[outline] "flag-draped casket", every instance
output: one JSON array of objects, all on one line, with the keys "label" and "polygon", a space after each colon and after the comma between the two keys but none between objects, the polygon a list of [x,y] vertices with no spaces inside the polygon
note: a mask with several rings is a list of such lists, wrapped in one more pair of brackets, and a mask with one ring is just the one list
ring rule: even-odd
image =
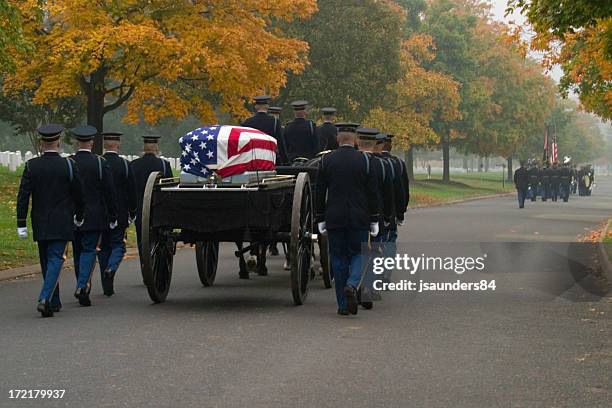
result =
[{"label": "flag-draped casket", "polygon": [[211,126],[196,129],[181,137],[179,141],[182,150],[181,157],[181,165],[182,171],[199,177],[208,177],[213,172],[224,178],[250,171],[275,170],[277,142],[275,138],[253,128],[234,126]]}]

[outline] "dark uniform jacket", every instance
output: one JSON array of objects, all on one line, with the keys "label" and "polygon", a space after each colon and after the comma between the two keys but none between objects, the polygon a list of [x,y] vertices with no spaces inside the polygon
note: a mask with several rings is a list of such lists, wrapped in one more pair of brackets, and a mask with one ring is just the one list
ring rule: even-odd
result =
[{"label": "dark uniform jacket", "polygon": [[570,184],[572,179],[572,173],[570,168],[566,166],[559,168],[560,180],[562,184]]},{"label": "dark uniform jacket", "polygon": [[314,158],[319,151],[319,142],[317,138],[317,128],[313,121],[302,118],[297,118],[285,126],[284,135],[288,163],[291,163],[296,158],[301,157],[309,159]]},{"label": "dark uniform jacket", "polygon": [[540,180],[540,170],[536,167],[531,167],[531,168],[527,170],[528,176],[529,184],[533,186],[537,186]]},{"label": "dark uniform jacket", "polygon": [[377,175],[378,190],[381,202],[379,208],[380,216],[379,221],[383,226],[383,223],[390,223],[395,221],[396,213],[395,198],[394,171],[392,162],[383,157],[382,153],[372,153],[372,169],[376,171]]},{"label": "dark uniform jacket", "polygon": [[521,190],[525,190],[528,188],[529,182],[528,171],[524,167],[520,167],[515,171],[514,176],[514,181],[516,188]]},{"label": "dark uniform jacket", "polygon": [[174,176],[169,162],[158,157],[154,154],[148,153],[141,157],[132,161],[130,165],[134,180],[137,203],[137,216],[140,221],[142,213],[142,203],[146,184],[150,174],[153,172],[158,171],[162,174],[164,178],[169,178]]},{"label": "dark uniform jacket", "polygon": [[542,170],[541,171],[541,180],[542,184],[550,184],[553,171],[554,170],[550,167],[547,167]]},{"label": "dark uniform jacket", "polygon": [[325,221],[328,230],[341,229],[347,229],[368,230],[370,223],[379,221],[378,204],[378,188],[375,171],[371,170],[372,165],[367,155],[356,150],[351,146],[342,146],[322,158],[317,179],[316,210],[318,222]]},{"label": "dark uniform jacket", "polygon": [[129,224],[128,219],[129,216],[135,217],[137,207],[136,194],[133,177],[129,162],[125,159],[120,157],[117,153],[111,152],[107,152],[102,156],[105,158],[112,173],[117,207],[117,216],[118,226],[122,228],[127,228]]},{"label": "dark uniform jacket", "polygon": [[403,160],[387,152],[383,152],[382,155],[393,164],[393,172],[394,194],[396,217],[400,220],[404,220],[404,215],[407,210],[409,199],[409,181],[406,166]]},{"label": "dark uniform jacket", "polygon": [[317,127],[317,137],[319,141],[319,151],[334,150],[338,148],[337,135],[337,129],[335,125],[329,122],[324,122],[321,126]]},{"label": "dark uniform jacket", "polygon": [[279,120],[275,118],[275,117],[264,112],[257,112],[256,114],[243,122],[241,126],[254,128],[263,132],[275,138],[277,142],[277,164],[282,164],[287,162],[287,155],[285,145],[283,138],[283,133],[282,126]]},{"label": "dark uniform jacket", "polygon": [[551,168],[550,177],[550,181],[551,185],[558,185],[560,182],[560,170],[557,166],[556,168]]},{"label": "dark uniform jacket", "polygon": [[117,220],[117,203],[116,199],[112,173],[106,159],[88,151],[81,150],[72,156],[79,169],[85,203],[84,222],[82,226],[76,229],[80,231],[99,231],[108,230],[110,222]]},{"label": "dark uniform jacket", "polygon": [[57,153],[48,152],[39,157],[33,158],[26,163],[21,182],[17,199],[17,225],[22,228],[26,226],[29,200],[32,195],[32,209],[31,214],[33,233],[33,239],[37,241],[52,240],[71,241],[74,237],[73,230],[73,218],[75,214],[79,220],[83,219],[84,204],[78,167],[72,159],[63,158]]}]

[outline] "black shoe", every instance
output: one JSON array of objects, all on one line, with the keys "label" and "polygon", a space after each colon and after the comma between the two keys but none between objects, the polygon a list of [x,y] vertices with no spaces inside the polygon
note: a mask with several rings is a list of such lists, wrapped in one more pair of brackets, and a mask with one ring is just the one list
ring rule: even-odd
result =
[{"label": "black shoe", "polygon": [[55,312],[60,312],[62,308],[62,305],[60,304],[55,304],[50,306],[52,312],[57,313]]},{"label": "black shoe", "polygon": [[267,267],[264,266],[263,268],[257,268],[258,270],[258,272],[257,272],[259,276],[268,276],[268,271]]},{"label": "black shoe", "polygon": [[358,305],[357,292],[355,288],[349,285],[347,285],[344,289],[344,294],[347,300],[347,309],[350,314],[356,315],[358,312]]},{"label": "black shoe", "polygon": [[91,306],[91,301],[89,297],[89,293],[84,289],[82,288],[77,290],[78,294],[78,301],[81,306],[87,307]]},{"label": "black shoe", "polygon": [[279,251],[277,247],[275,246],[274,246],[270,248],[269,253],[272,256],[277,256],[279,255]]},{"label": "black shoe", "polygon": [[346,316],[349,315],[349,314],[348,310],[344,309],[338,309],[337,314],[338,312],[338,315]]},{"label": "black shoe", "polygon": [[239,279],[243,279],[247,280],[250,279],[249,276],[248,272],[246,273],[244,273],[240,272],[239,275]]},{"label": "black shoe", "polygon": [[40,312],[42,317],[53,317],[54,313],[50,306],[49,302],[46,300],[42,301],[41,300],[37,306],[37,311],[39,311]]},{"label": "black shoe", "polygon": [[365,302],[361,302],[362,307],[367,310],[371,310],[373,307],[373,302],[369,301]]},{"label": "black shoe", "polygon": [[114,274],[111,270],[107,270],[103,273],[102,282],[103,292],[105,296],[109,297],[113,295],[114,293]]}]

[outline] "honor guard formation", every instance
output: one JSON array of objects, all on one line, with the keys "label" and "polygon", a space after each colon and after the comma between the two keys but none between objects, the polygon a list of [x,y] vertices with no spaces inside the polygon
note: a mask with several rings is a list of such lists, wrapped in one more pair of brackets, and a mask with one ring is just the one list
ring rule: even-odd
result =
[{"label": "honor guard formation", "polygon": [[[139,252],[142,266],[142,210],[147,181],[151,173],[159,172],[163,178],[173,178],[170,162],[159,158],[159,135],[143,135],[143,156],[130,163],[120,155],[122,132],[101,132],[104,149],[102,156],[92,153],[93,142],[99,131],[92,126],[80,126],[69,131],[75,142],[75,154],[65,158],[60,155],[64,127],[55,123],[39,127],[42,154],[26,162],[17,199],[17,233],[22,240],[28,237],[27,218],[31,200],[30,216],[34,241],[38,244],[43,283],[38,299],[37,309],[43,317],[51,317],[62,308],[58,281],[69,243],[72,247],[76,281],[74,295],[81,307],[91,306],[92,277],[98,264],[102,293],[110,298],[115,293],[114,279],[126,252],[126,229],[135,223]],[[302,100],[291,103],[295,118],[283,126],[280,120],[282,108],[270,106],[272,97],[258,95],[254,100],[255,114],[243,122],[241,126],[257,129],[277,141],[276,164],[283,167],[318,158],[318,175],[316,183],[315,219],[319,234],[328,236],[331,271],[334,279],[338,315],[357,314],[359,304],[368,311],[382,295],[373,289],[374,278],[368,265],[373,255],[395,256],[398,227],[403,223],[409,200],[409,187],[406,166],[403,160],[391,154],[393,135],[352,123],[335,123],[336,108],[328,107],[321,109],[323,122],[320,126],[307,117],[309,102]],[[266,248],[253,248],[250,253],[259,261],[263,257],[263,267],[258,269],[259,275],[266,275],[265,262]],[[533,182],[525,174],[525,191],[531,190]],[[517,187],[523,183],[523,171],[517,171]],[[278,254],[276,242],[271,242],[270,255]],[[248,280],[248,273],[241,264],[240,277]],[[542,198],[553,197],[552,188],[547,188]],[[544,183],[538,169],[538,185]],[[560,173],[558,184],[566,181]],[[382,280],[389,281],[390,275],[383,275]],[[287,259],[286,267],[290,267],[291,259]]]},{"label": "honor guard formation", "polygon": [[517,192],[519,208],[524,208],[526,200],[536,201],[539,195],[543,202],[549,201],[556,202],[560,199],[567,203],[571,195],[590,196],[595,185],[593,168],[590,164],[578,168],[572,162],[570,157],[565,157],[563,163],[544,161],[544,166],[536,160],[520,161],[520,167],[514,172],[514,181]]}]

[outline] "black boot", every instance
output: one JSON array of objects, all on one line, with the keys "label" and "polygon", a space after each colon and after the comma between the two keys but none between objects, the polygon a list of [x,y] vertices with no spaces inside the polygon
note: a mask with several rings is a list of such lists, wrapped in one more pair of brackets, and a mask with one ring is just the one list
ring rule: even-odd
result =
[{"label": "black boot", "polygon": [[39,311],[40,312],[42,317],[53,317],[54,314],[52,308],[51,310],[50,304],[48,300],[43,300],[42,302],[41,300],[37,306],[37,311]]},{"label": "black boot", "polygon": [[103,272],[102,281],[103,292],[105,296],[109,297],[113,295],[114,293],[114,272],[109,269],[107,269],[107,270]]},{"label": "black boot", "polygon": [[81,306],[87,307],[91,306],[91,302],[89,296],[89,294],[86,289],[82,288],[79,288],[75,294],[75,296],[77,296],[78,301]]},{"label": "black boot", "polygon": [[357,292],[355,288],[349,285],[347,285],[344,289],[344,294],[347,300],[347,309],[350,314],[356,315],[358,312],[358,299]]}]

